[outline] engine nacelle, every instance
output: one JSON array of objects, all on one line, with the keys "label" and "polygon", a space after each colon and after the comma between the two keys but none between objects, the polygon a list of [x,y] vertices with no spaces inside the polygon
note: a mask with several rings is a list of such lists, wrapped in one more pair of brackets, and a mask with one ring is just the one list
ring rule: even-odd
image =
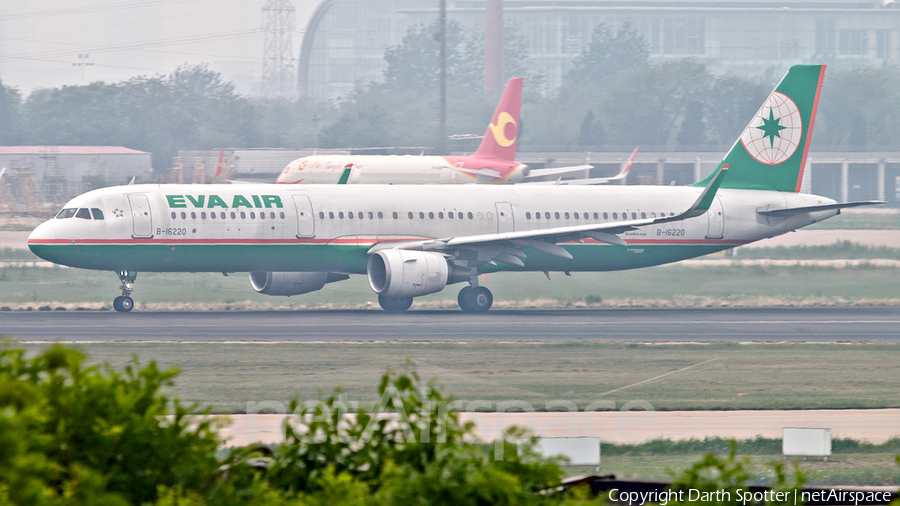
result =
[{"label": "engine nacelle", "polygon": [[303,294],[322,289],[326,283],[345,279],[349,276],[325,272],[250,272],[249,277],[252,288],[259,293],[275,296],[286,296]]},{"label": "engine nacelle", "polygon": [[367,264],[367,274],[370,287],[378,294],[390,297],[407,297],[424,295],[440,291],[446,286],[451,269],[445,257],[439,253],[390,249],[375,252],[369,258]]}]

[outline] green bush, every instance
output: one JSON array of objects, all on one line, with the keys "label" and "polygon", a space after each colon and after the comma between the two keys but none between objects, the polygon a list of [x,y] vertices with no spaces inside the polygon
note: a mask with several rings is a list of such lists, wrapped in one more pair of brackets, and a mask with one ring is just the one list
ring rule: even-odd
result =
[{"label": "green bush", "polygon": [[215,478],[218,465],[214,455],[217,439],[210,419],[191,424],[188,415],[192,409],[168,398],[161,390],[171,385],[177,370],[160,371],[153,362],[142,368],[136,362],[119,373],[108,367],[86,366],[84,355],[75,350],[57,345],[31,359],[26,358],[23,350],[7,347],[0,350],[0,500],[16,504],[139,504],[157,500],[157,486],[180,487],[187,491],[205,492]]}]

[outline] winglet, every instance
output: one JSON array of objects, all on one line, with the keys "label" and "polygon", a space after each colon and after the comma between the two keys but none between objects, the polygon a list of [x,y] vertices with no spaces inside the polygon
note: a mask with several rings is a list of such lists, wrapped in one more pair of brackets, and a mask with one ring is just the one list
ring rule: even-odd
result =
[{"label": "winglet", "polygon": [[639,149],[638,145],[633,151],[631,155],[622,169],[619,174],[609,178],[608,181],[613,181],[621,179],[627,176],[628,173],[632,167],[634,160]]},{"label": "winglet", "polygon": [[709,209],[718,190],[721,185],[729,166],[728,164],[721,164],[714,175],[701,194],[691,207],[686,212],[681,215],[682,218],[688,218],[702,215]]},{"label": "winglet", "polygon": [[337,184],[340,185],[344,185],[348,183],[351,171],[352,171],[353,165],[352,163],[348,163],[344,168],[341,176]]}]

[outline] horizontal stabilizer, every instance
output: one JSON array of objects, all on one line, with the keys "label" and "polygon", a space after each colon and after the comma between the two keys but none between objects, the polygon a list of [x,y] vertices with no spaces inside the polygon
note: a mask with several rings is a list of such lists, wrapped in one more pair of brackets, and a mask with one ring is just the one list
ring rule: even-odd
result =
[{"label": "horizontal stabilizer", "polygon": [[482,178],[482,177],[489,178],[497,179],[502,177],[502,174],[496,170],[484,168],[480,169],[470,169],[458,167],[450,167],[455,171],[473,175]]},{"label": "horizontal stabilizer", "polygon": [[773,209],[758,210],[756,213],[767,216],[790,216],[814,212],[833,210],[870,205],[881,205],[887,203],[883,201],[856,201],[858,202],[841,203],[813,206],[808,206],[791,208]]}]

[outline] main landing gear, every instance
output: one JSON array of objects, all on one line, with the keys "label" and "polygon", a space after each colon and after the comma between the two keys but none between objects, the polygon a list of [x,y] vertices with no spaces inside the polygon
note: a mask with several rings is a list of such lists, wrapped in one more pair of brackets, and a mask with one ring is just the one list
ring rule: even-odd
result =
[{"label": "main landing gear", "polygon": [[133,291],[133,284],[136,278],[137,273],[133,271],[119,271],[117,274],[120,280],[121,284],[122,295],[115,298],[113,304],[114,309],[118,312],[130,312],[134,306],[134,302],[130,295]]},{"label": "main landing gear", "polygon": [[469,313],[482,313],[486,312],[491,308],[493,300],[492,293],[486,287],[480,286],[466,286],[458,293],[458,304],[463,311]]}]

